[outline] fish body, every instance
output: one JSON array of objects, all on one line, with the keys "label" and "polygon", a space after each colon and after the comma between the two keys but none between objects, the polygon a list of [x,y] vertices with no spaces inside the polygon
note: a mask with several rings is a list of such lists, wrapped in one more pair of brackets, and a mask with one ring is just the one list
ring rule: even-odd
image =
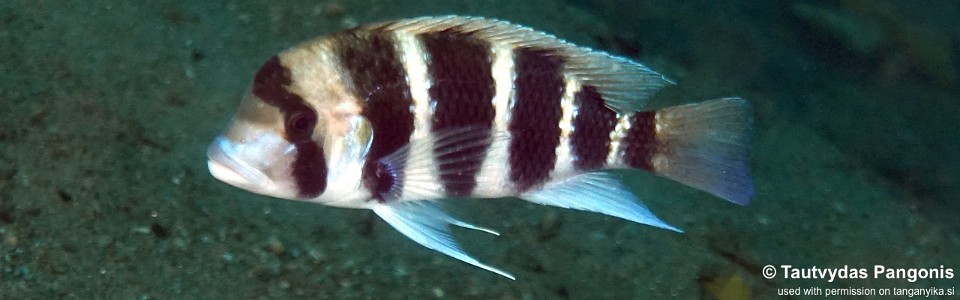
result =
[{"label": "fish body", "polygon": [[440,209],[437,200],[461,197],[489,198],[512,197],[546,205],[596,212],[680,232],[654,215],[608,169],[637,169],[663,176],[742,205],[749,202],[754,190],[747,166],[751,120],[748,102],[734,97],[659,109],[647,108],[648,98],[671,81],[637,62],[571,44],[550,35],[503,21],[471,17],[449,16],[398,20],[364,26],[308,41],[272,57],[258,71],[229,128],[208,148],[209,170],[217,179],[259,194],[342,207],[369,209],[415,242],[468,263],[513,279],[513,275],[482,263],[467,255],[449,235],[448,224],[497,233],[457,220]]}]

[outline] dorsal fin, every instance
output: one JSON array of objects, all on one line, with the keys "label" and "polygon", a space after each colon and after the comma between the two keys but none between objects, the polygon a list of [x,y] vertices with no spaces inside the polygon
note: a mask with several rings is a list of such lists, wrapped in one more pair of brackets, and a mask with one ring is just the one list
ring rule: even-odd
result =
[{"label": "dorsal fin", "polygon": [[499,20],[476,17],[451,16],[425,17],[400,20],[369,25],[359,28],[367,30],[393,30],[410,32],[416,34],[452,30],[471,34],[495,44],[510,46],[514,48],[531,48],[549,50],[565,59],[565,72],[579,79],[583,84],[596,87],[605,100],[608,107],[620,113],[644,110],[649,98],[661,88],[674,83],[662,75],[640,64],[625,58],[578,46],[551,35],[526,27]]}]

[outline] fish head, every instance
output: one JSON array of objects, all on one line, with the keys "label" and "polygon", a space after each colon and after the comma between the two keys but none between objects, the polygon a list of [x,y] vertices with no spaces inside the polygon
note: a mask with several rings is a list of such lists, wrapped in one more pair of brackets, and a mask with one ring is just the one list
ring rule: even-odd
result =
[{"label": "fish head", "polygon": [[254,193],[286,199],[300,199],[300,194],[293,175],[293,165],[299,152],[297,146],[285,137],[283,125],[284,121],[281,111],[276,107],[266,104],[258,97],[248,91],[226,131],[216,137],[207,150],[209,172],[216,178],[229,184]]},{"label": "fish head", "polygon": [[[273,58],[261,67],[228,128],[214,140],[207,150],[209,172],[216,178],[226,183],[254,193],[286,199],[316,202],[327,205],[346,207],[367,207],[371,192],[362,184],[361,173],[373,133],[369,122],[361,116],[355,99],[343,99],[332,93],[322,94],[324,90],[299,81],[298,76],[315,69],[300,71],[298,61],[288,62],[281,56]],[[332,84],[320,81],[314,84]]]}]

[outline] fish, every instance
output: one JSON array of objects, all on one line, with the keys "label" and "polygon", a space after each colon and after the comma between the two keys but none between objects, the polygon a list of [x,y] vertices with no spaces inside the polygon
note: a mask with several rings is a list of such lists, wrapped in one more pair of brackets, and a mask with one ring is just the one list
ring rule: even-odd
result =
[{"label": "fish", "polygon": [[737,96],[661,108],[647,105],[652,95],[675,82],[635,61],[570,43],[553,35],[502,20],[465,16],[430,16],[374,23],[308,40],[268,59],[257,71],[230,124],[207,148],[209,172],[222,182],[262,195],[344,208],[369,209],[396,230],[418,244],[474,266],[516,280],[513,274],[483,263],[467,254],[451,236],[450,227],[456,226],[498,235],[494,230],[461,221],[445,211],[441,204],[460,198],[516,198],[544,205],[598,213],[677,232],[683,232],[654,215],[621,180],[621,172],[645,172],[671,179],[741,206],[750,203],[755,189],[748,168],[753,119],[749,102]]}]

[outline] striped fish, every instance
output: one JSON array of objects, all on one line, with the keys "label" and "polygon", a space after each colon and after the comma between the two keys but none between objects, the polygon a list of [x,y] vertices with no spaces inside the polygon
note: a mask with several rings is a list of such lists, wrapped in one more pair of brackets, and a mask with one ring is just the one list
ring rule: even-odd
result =
[{"label": "striped fish", "polygon": [[545,205],[595,212],[680,232],[654,215],[609,169],[638,169],[669,178],[741,205],[749,203],[754,188],[748,172],[749,136],[752,121],[748,103],[740,98],[728,98],[654,110],[645,106],[649,97],[672,81],[644,66],[630,60],[570,44],[551,35],[503,21],[472,17],[449,16],[407,19],[364,26],[308,41],[269,59],[257,73],[229,128],[208,147],[208,167],[214,178],[258,194],[341,207],[371,209],[388,224],[417,243],[470,264],[513,279],[512,275],[480,262],[465,253],[450,236],[449,224],[498,234],[492,230],[462,222],[442,211],[435,200],[462,197],[488,198],[513,197]]}]

